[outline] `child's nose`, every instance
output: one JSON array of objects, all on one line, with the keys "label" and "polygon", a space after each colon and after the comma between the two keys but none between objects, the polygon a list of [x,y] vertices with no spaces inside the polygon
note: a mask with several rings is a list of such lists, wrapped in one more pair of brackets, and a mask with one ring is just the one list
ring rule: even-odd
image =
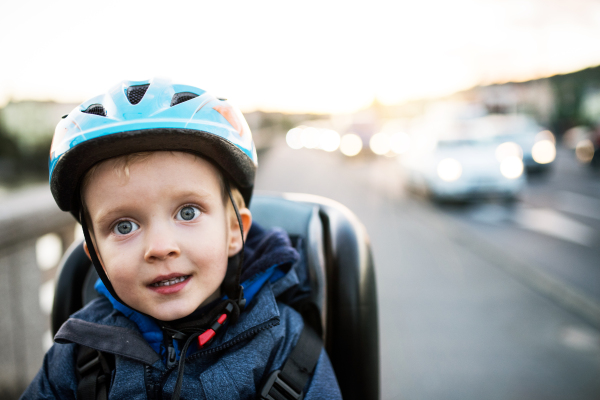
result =
[{"label": "child's nose", "polygon": [[149,229],[147,241],[147,245],[144,257],[147,262],[151,262],[159,260],[165,260],[169,258],[180,256],[180,250],[174,237],[167,230],[161,229]]}]

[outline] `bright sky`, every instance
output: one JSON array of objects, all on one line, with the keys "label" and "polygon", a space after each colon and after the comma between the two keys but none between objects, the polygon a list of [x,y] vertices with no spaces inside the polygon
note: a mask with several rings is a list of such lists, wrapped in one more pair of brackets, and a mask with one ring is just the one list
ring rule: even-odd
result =
[{"label": "bright sky", "polygon": [[79,102],[103,92],[122,79],[144,79],[154,76],[167,76],[178,82],[196,85],[233,101],[247,111],[257,109],[296,112],[350,112],[367,105],[376,97],[386,104],[447,94],[481,83],[522,80],[572,71],[600,64],[600,3],[592,0],[502,0],[318,1],[172,1],[72,1],[4,0],[0,4],[0,107],[10,99],[49,99],[67,102]]}]

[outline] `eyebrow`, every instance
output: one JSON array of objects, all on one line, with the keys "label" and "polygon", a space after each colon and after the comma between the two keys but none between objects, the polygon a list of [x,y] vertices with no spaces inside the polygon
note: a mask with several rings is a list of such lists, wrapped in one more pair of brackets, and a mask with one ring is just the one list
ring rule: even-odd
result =
[{"label": "eyebrow", "polygon": [[[169,192],[177,197],[195,197],[208,198],[213,197],[212,193],[202,189],[198,189],[200,190],[187,190],[175,191],[171,191]],[[220,192],[219,195],[220,197]]]},{"label": "eyebrow", "polygon": [[[117,214],[118,215],[126,213],[131,207],[117,207],[115,208],[106,210],[102,209],[98,212],[99,216],[96,221],[95,219],[96,224],[102,226],[109,222],[113,220]],[[90,218],[92,221],[92,225],[94,224],[94,220],[90,214]]]}]

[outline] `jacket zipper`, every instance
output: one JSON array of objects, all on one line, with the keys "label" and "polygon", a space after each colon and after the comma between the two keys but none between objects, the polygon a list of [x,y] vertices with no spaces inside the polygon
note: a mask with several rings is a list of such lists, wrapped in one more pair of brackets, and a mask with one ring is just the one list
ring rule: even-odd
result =
[{"label": "jacket zipper", "polygon": [[[221,351],[238,343],[250,337],[255,335],[264,330],[269,329],[279,324],[279,320],[273,320],[264,323],[254,328],[244,332],[232,340],[217,347],[211,349],[201,350],[187,358],[187,361],[192,361],[204,355],[213,353]],[[177,365],[169,367],[160,375],[159,380],[161,383],[161,391],[168,378]]]}]

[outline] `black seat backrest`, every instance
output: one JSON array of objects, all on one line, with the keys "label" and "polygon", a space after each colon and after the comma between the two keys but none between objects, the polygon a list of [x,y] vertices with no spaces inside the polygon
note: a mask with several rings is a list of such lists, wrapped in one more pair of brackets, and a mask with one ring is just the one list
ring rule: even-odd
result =
[{"label": "black seat backrest", "polygon": [[[253,219],[265,228],[280,227],[286,230],[295,243],[301,238],[302,254],[307,262],[311,285],[311,295],[309,303],[316,310],[317,318],[309,322],[322,336],[345,399],[379,399],[379,341],[377,297],[374,270],[368,238],[363,226],[349,209],[338,203],[322,197],[301,194],[263,195],[258,194],[253,197],[251,208]],[[55,334],[70,315],[98,296],[92,287],[98,276],[79,243],[70,247],[63,259],[59,271],[52,314],[52,329]]]}]

